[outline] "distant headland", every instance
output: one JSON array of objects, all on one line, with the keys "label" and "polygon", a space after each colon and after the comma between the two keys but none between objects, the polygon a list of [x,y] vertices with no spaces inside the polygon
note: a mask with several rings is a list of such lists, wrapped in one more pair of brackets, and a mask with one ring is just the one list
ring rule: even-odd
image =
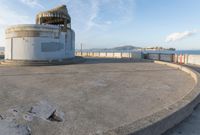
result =
[{"label": "distant headland", "polygon": [[112,48],[98,48],[86,49],[83,50],[87,51],[166,51],[164,50],[169,51],[176,51],[176,50],[175,48],[171,48],[157,47],[148,47],[144,48],[130,45],[123,45],[125,46],[121,46]]}]

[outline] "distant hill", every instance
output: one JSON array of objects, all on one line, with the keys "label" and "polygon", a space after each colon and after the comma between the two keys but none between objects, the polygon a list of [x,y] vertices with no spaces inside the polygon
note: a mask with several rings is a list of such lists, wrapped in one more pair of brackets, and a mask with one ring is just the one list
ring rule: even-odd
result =
[{"label": "distant hill", "polygon": [[122,51],[120,50],[124,51],[131,50],[142,49],[139,47],[132,46],[130,45],[126,45],[128,46],[124,46],[112,48],[112,50],[117,50]]},{"label": "distant hill", "polygon": [[[126,46],[122,46],[111,48],[97,48],[87,49],[83,49],[83,51],[99,52],[115,52],[113,51],[117,52],[121,52],[125,51],[123,52],[130,51],[143,51],[141,50],[146,51],[173,51],[177,50],[175,48],[171,48],[157,47],[153,47],[143,48],[130,45],[124,45]],[[79,48],[77,51],[81,51]]]},{"label": "distant hill", "polygon": [[138,47],[137,47],[129,45],[125,45],[125,46],[116,47],[112,48],[100,48],[86,49],[83,50],[87,51],[130,51],[140,49],[142,48]]}]

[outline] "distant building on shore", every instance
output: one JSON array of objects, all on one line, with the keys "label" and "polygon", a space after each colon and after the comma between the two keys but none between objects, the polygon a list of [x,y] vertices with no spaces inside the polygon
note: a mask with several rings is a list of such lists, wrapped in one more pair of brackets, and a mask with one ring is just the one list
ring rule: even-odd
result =
[{"label": "distant building on shore", "polygon": [[39,13],[36,17],[36,24],[32,24],[18,25],[9,27],[6,31],[6,35],[5,58],[7,60],[13,60],[36,61],[49,61],[56,60],[63,61],[61,60],[75,57],[75,32],[71,28],[71,18],[68,13],[67,7],[64,5],[60,6],[51,10]]},{"label": "distant building on shore", "polygon": [[176,49],[174,48],[170,48],[156,47],[149,47],[145,48],[141,48],[137,50],[150,51],[176,51]]}]

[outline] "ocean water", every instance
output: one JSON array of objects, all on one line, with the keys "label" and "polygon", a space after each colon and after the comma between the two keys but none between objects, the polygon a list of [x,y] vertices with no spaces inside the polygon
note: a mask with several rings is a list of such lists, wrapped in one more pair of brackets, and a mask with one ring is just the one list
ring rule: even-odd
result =
[{"label": "ocean water", "polygon": [[183,50],[181,51],[176,51],[176,53],[181,54],[195,54],[200,55],[200,50]]},{"label": "ocean water", "polygon": [[[115,50],[83,50],[83,52],[136,52],[151,53],[157,53],[172,54],[189,54],[196,55],[200,55],[200,50],[183,50],[169,51],[141,51],[133,50],[129,51],[127,50],[123,51]],[[75,51],[79,51],[81,50],[77,50]]]},{"label": "ocean water", "polygon": [[200,50],[177,50],[175,51],[142,51],[145,53],[158,53],[171,54],[185,54],[196,55],[200,55]]}]

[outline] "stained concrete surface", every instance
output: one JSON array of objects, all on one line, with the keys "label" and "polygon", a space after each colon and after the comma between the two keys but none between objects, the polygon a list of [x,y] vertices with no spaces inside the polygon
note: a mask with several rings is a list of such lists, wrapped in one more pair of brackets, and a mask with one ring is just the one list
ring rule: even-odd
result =
[{"label": "stained concrete surface", "polygon": [[[187,118],[182,122],[176,126],[172,129],[171,129],[164,134],[162,135],[200,135],[200,105],[198,105],[195,109],[193,113],[192,113],[190,117]],[[187,66],[200,73],[200,66],[190,65],[185,65]]]},{"label": "stained concrete surface", "polygon": [[144,62],[131,63],[129,60],[125,62],[120,61],[106,60],[104,63],[104,59],[88,59],[86,63],[75,65],[57,66],[35,67],[0,67],[0,114],[4,114],[6,111],[15,106],[25,108],[41,101],[48,101],[54,103],[61,109],[64,114],[64,122],[54,122],[35,117],[29,120],[24,119],[16,120],[17,124],[26,125],[30,128],[33,135],[90,135],[94,133],[98,133],[124,125],[150,115],[176,102],[184,97],[194,86],[194,80],[187,74],[177,69],[175,69],[162,65]]},{"label": "stained concrete surface", "polygon": [[0,135],[28,135],[32,134],[29,132],[31,132],[28,126],[24,125],[18,125],[15,123],[9,121],[1,120],[0,121]]}]

